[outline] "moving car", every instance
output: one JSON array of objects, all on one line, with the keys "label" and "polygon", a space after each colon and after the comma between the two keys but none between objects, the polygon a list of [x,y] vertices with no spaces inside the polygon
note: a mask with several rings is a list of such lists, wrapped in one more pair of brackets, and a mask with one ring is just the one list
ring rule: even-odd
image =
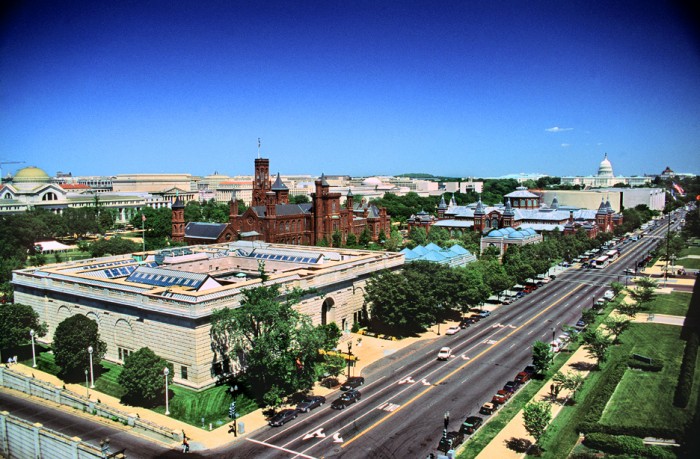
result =
[{"label": "moving car", "polygon": [[464,436],[465,435],[460,432],[453,431],[448,433],[440,439],[437,449],[445,453],[450,450],[454,449],[463,442]]},{"label": "moving car", "polygon": [[629,275],[634,275],[636,271],[630,268],[626,268],[624,271],[624,274]]},{"label": "moving car", "polygon": [[484,404],[483,404],[479,411],[479,413],[487,415],[489,415],[496,411],[497,411],[498,407],[499,406],[492,403],[486,403]]},{"label": "moving car", "polygon": [[299,402],[296,407],[297,411],[307,413],[312,409],[324,404],[326,400],[324,396],[319,396],[309,395]]},{"label": "moving car", "polygon": [[355,403],[361,399],[361,394],[358,390],[354,389],[350,389],[344,393],[337,399],[331,404],[331,408],[336,409],[344,409],[351,404]]},{"label": "moving car", "polygon": [[472,435],[483,423],[483,418],[475,416],[471,416],[466,418],[461,427],[461,432]]},{"label": "moving car", "polygon": [[349,377],[345,382],[340,388],[341,390],[345,391],[356,388],[364,384],[364,377]]},{"label": "moving car", "polygon": [[451,349],[448,347],[442,347],[438,353],[437,359],[440,360],[448,360],[451,354]]},{"label": "moving car", "polygon": [[460,331],[460,327],[458,326],[452,326],[448,328],[445,333],[447,335],[453,335]]},{"label": "moving car", "polygon": [[270,419],[269,424],[271,426],[276,427],[284,425],[287,422],[297,417],[298,411],[295,409],[283,409]]}]

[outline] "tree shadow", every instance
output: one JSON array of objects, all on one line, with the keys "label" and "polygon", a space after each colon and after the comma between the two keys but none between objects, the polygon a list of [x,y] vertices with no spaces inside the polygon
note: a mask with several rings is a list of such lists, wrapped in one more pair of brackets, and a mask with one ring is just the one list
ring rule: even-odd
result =
[{"label": "tree shadow", "polygon": [[597,368],[597,364],[588,362],[584,362],[582,361],[580,362],[576,362],[569,365],[571,367],[576,370],[581,371],[592,371]]},{"label": "tree shadow", "polygon": [[529,439],[512,437],[505,441],[506,447],[518,453],[525,453],[529,450],[532,445],[532,443]]}]

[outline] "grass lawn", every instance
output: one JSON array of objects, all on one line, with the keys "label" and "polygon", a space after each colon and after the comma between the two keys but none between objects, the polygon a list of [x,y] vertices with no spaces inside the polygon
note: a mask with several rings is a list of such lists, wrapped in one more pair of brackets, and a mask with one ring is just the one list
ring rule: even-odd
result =
[{"label": "grass lawn", "polygon": [[689,269],[700,269],[700,259],[694,258],[679,258],[681,259],[676,259],[675,265],[682,265],[684,268]]},{"label": "grass lawn", "polygon": [[[662,426],[674,426],[687,424],[692,417],[694,409],[681,409],[673,406],[673,398],[686,341],[680,339],[681,327],[658,324],[634,324],[623,337],[623,342],[630,343],[622,346],[629,348],[629,352],[662,359],[665,367],[659,372],[650,372],[627,370],[607,406],[601,419],[601,423],[608,425],[641,426],[657,425]],[[689,407],[695,407],[698,389],[696,379]]]},{"label": "grass lawn", "polygon": [[[216,427],[231,421],[228,417],[229,404],[234,400],[229,393],[227,385],[214,387],[201,391],[196,391],[177,385],[170,385],[169,409],[172,417],[197,427],[202,427],[202,417],[206,426],[211,423]],[[100,364],[102,369],[100,375],[96,374],[95,389],[99,392],[120,398],[124,395],[124,391],[117,381],[122,369],[122,366],[103,360]],[[53,354],[49,352],[40,352],[37,356],[37,366],[40,370],[57,375],[60,369],[55,363]],[[255,402],[243,394],[239,394],[236,399],[238,416],[242,416],[251,412],[258,408]],[[164,404],[151,409],[156,412],[164,413],[166,408]],[[24,359],[23,363],[32,365],[31,356],[28,361]],[[127,411],[134,411],[128,407],[121,408]]]},{"label": "grass lawn", "polygon": [[679,257],[680,258],[690,255],[693,255],[700,256],[700,247],[696,247],[694,246],[692,247],[688,247],[684,249],[680,252]]},{"label": "grass lawn", "polygon": [[669,294],[659,294],[650,305],[649,312],[660,314],[665,314],[681,316],[685,316],[687,313],[692,295],[691,293],[681,292],[673,292]]}]

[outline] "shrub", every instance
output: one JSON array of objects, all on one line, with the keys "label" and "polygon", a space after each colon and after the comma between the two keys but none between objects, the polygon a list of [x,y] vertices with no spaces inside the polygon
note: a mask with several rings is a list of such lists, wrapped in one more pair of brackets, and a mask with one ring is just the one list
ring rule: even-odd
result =
[{"label": "shrub", "polygon": [[585,436],[584,445],[590,448],[599,450],[613,454],[622,454],[628,456],[640,456],[660,459],[675,458],[673,453],[656,446],[645,446],[642,439],[635,437],[622,435],[618,436],[601,433],[592,433]]},{"label": "shrub", "polygon": [[692,388],[699,342],[698,333],[691,333],[687,342],[685,348],[678,381],[674,395],[674,406],[681,408],[685,408],[688,404],[690,399]]},{"label": "shrub", "polygon": [[642,370],[643,371],[658,372],[663,369],[664,363],[659,360],[655,360],[651,363],[647,363],[630,357],[627,364],[629,368],[634,369]]}]

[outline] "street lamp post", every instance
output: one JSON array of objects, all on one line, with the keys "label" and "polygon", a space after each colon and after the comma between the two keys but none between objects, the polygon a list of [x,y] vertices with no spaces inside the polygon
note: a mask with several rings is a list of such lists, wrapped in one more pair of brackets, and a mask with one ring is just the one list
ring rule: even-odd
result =
[{"label": "street lamp post", "polygon": [[32,348],[33,363],[32,367],[35,368],[37,367],[36,363],[35,348],[35,343],[34,338],[35,332],[32,328],[30,331],[31,342]]},{"label": "street lamp post", "polygon": [[91,385],[90,383],[90,388],[95,388],[94,381],[93,362],[92,357],[93,351],[93,347],[89,345],[88,350],[89,355],[90,371],[90,379]]},{"label": "street lamp post", "polygon": [[352,340],[351,340],[347,342],[348,352],[348,377],[352,376],[351,375],[351,359],[352,355],[351,351],[352,347]]},{"label": "street lamp post", "polygon": [[170,415],[169,409],[168,388],[168,381],[169,369],[165,366],[163,373],[164,373],[165,381],[165,405],[166,403],[165,415]]},{"label": "street lamp post", "polygon": [[88,400],[90,396],[89,390],[88,377],[88,370],[86,369],[85,368],[86,386],[86,392]]}]

